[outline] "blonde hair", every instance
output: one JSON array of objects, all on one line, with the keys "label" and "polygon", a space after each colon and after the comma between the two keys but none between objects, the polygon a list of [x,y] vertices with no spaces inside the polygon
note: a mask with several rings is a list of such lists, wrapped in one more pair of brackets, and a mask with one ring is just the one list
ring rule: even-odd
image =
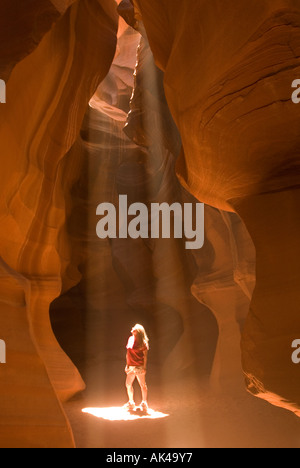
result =
[{"label": "blonde hair", "polygon": [[144,346],[145,345],[149,350],[149,339],[146,333],[145,329],[142,325],[138,324],[136,324],[132,329],[137,331],[137,340],[140,347]]}]

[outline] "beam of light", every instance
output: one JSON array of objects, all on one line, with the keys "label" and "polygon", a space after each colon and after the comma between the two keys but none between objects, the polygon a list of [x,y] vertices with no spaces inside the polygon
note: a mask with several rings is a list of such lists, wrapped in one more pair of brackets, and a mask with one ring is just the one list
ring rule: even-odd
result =
[{"label": "beam of light", "polygon": [[[116,316],[114,308],[119,308],[124,295],[120,289],[120,298],[113,297],[119,292],[118,282],[114,280],[116,273],[112,268],[111,255],[112,250],[120,265],[130,258],[134,258],[134,269],[129,275],[139,280],[139,275],[148,282],[148,265],[144,265],[149,249],[153,250],[150,263],[155,281],[155,291],[150,292],[151,302],[154,296],[159,310],[161,301],[165,305],[167,317],[171,317],[171,323],[167,322],[164,312],[153,313],[154,326],[152,332],[158,331],[160,336],[169,336],[170,330],[174,330],[176,345],[170,361],[177,367],[193,361],[195,353],[191,338],[193,330],[190,320],[189,301],[186,300],[186,282],[185,271],[182,265],[182,252],[176,239],[155,239],[155,247],[146,245],[143,251],[138,241],[135,245],[129,241],[127,249],[122,241],[109,245],[105,242],[89,241],[95,238],[95,209],[100,202],[114,202],[119,193],[113,182],[120,170],[120,164],[133,160],[134,167],[143,164],[147,186],[140,189],[139,178],[128,177],[128,190],[134,189],[150,202],[168,202],[181,201],[181,192],[177,193],[177,181],[174,171],[174,157],[165,146],[164,114],[160,109],[161,91],[154,61],[142,70],[141,79],[145,81],[138,92],[142,92],[144,125],[150,147],[142,150],[147,156],[136,158],[137,144],[125,135],[124,128],[128,115],[118,108],[119,95],[126,91],[125,85],[117,88],[126,75],[125,71],[129,68],[128,59],[130,52],[129,45],[123,59],[121,54],[116,57],[109,76],[101,85],[91,100],[89,108],[89,120],[83,133],[86,153],[89,157],[87,170],[90,180],[86,204],[89,210],[87,216],[89,232],[88,243],[90,247],[86,268],[87,302],[92,307],[87,307],[87,355],[94,355],[96,351],[105,364],[90,372],[97,372],[99,382],[107,382],[107,372],[111,365],[110,352],[114,353],[115,345],[111,352],[109,334],[115,327],[111,328],[111,318]],[[80,410],[89,417],[107,421],[162,420],[165,446],[171,446],[178,437],[178,428],[167,414],[150,409],[148,414],[129,412],[121,407],[88,407]],[[169,379],[163,374],[159,389],[164,401],[164,393],[169,397],[168,391]],[[166,345],[157,337],[157,354],[163,353]],[[133,59],[136,60],[136,47],[140,40],[139,36],[134,37],[135,45]],[[181,335],[181,318],[185,324],[183,337]],[[121,174],[122,188],[127,178]],[[95,343],[100,343],[98,351],[95,347]],[[203,428],[199,421],[199,434]],[[124,49],[120,40],[120,52]],[[124,297],[124,311],[127,306]],[[117,270],[121,282],[123,278]],[[135,200],[142,202],[144,198]],[[173,374],[170,366],[169,374]]]},{"label": "beam of light", "polygon": [[87,408],[83,408],[82,411],[83,412],[105,420],[114,421],[126,421],[142,419],[159,419],[164,418],[170,415],[150,409],[148,410],[147,414],[144,413],[138,410],[130,412],[122,407],[89,407]]}]

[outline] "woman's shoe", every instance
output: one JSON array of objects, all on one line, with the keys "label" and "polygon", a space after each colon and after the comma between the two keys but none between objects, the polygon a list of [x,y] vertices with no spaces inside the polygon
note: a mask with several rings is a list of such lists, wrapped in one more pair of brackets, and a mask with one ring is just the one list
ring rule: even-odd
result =
[{"label": "woman's shoe", "polygon": [[123,407],[123,409],[125,409],[129,411],[133,410],[137,407],[136,406],[134,401],[128,401]]},{"label": "woman's shoe", "polygon": [[148,406],[147,402],[143,401],[142,400],[142,404],[141,402],[139,409],[140,407],[140,410],[144,412],[148,412]]}]

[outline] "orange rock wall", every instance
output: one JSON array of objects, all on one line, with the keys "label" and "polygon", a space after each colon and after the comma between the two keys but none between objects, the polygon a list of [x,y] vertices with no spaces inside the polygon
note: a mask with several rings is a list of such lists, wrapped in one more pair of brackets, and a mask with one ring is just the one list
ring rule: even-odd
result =
[{"label": "orange rock wall", "polygon": [[[224,1],[135,0],[137,27],[144,33],[144,26],[159,70],[155,70],[145,42],[141,43],[135,90],[128,119],[126,106],[132,81],[132,35],[119,42],[116,56],[117,17],[115,0],[43,0],[20,6],[18,1],[1,1],[0,77],[7,81],[7,104],[0,106],[0,136],[2,155],[0,206],[0,269],[1,337],[7,344],[7,364],[1,366],[0,405],[0,447],[74,447],[72,432],[61,403],[86,387],[81,375],[57,342],[49,316],[49,305],[59,297],[52,312],[62,325],[66,348],[76,349],[61,314],[72,318],[74,301],[88,299],[88,330],[91,346],[87,351],[91,370],[95,372],[94,352],[107,344],[106,327],[120,319],[123,325],[141,313],[156,336],[154,349],[163,350],[164,372],[208,371],[200,356],[209,351],[214,358],[211,377],[213,388],[238,386],[241,360],[248,390],[271,403],[299,413],[299,369],[291,361],[291,342],[300,336],[299,305],[299,190],[299,107],[291,103],[291,82],[300,76],[300,8],[296,0],[253,1],[248,9],[232,0]],[[100,201],[117,201],[118,194],[126,191],[133,201],[201,201],[206,203],[205,246],[199,251],[187,253],[181,244],[160,240],[148,243],[118,240],[108,243],[95,238],[96,217],[91,216]],[[173,175],[180,142],[183,146],[176,168],[181,188]],[[214,356],[215,320],[219,328],[219,338]],[[209,345],[205,341],[202,324],[210,328]],[[180,132],[176,134],[167,104]],[[118,35],[127,30],[122,23]],[[243,329],[241,351],[238,344]],[[192,349],[190,336],[197,345]]]},{"label": "orange rock wall", "polygon": [[299,305],[300,293],[296,285],[299,281],[299,189],[299,127],[300,107],[291,102],[291,84],[300,74],[300,6],[297,0],[251,1],[251,8],[242,2],[214,0],[209,2],[201,1],[135,0],[136,20],[143,21],[157,65],[165,72],[164,85],[169,106],[182,138],[183,150],[177,165],[177,173],[182,185],[199,200],[219,209],[239,213],[246,226],[256,247],[257,281],[242,341],[242,359],[248,390],[276,405],[285,407],[299,414],[300,390],[299,368],[291,362],[291,343],[300,333]]},{"label": "orange rock wall", "polygon": [[9,76],[7,83],[7,103],[0,108],[0,134],[2,161],[0,208],[1,226],[1,304],[3,320],[0,331],[7,347],[7,364],[1,367],[0,426],[0,446],[68,447],[74,445],[72,432],[62,410],[61,402],[83,388],[84,384],[77,370],[58,345],[52,331],[49,316],[49,305],[63,290],[78,282],[80,275],[71,257],[71,248],[64,235],[65,211],[65,199],[80,168],[75,160],[71,167],[65,168],[65,157],[77,138],[88,102],[99,84],[108,72],[115,53],[118,19],[114,0],[83,0],[74,2],[31,2],[31,12],[26,4],[12,8],[12,2],[2,2],[3,18],[9,33],[5,46],[12,40],[12,51],[2,63]]}]

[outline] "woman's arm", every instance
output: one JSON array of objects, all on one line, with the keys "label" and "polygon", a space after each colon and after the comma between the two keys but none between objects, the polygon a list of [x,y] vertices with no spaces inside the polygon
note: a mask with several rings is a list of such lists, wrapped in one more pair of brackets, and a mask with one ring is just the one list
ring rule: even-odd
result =
[{"label": "woman's arm", "polygon": [[144,363],[143,365],[145,372],[147,368],[147,366],[148,350],[145,350],[144,353]]}]

